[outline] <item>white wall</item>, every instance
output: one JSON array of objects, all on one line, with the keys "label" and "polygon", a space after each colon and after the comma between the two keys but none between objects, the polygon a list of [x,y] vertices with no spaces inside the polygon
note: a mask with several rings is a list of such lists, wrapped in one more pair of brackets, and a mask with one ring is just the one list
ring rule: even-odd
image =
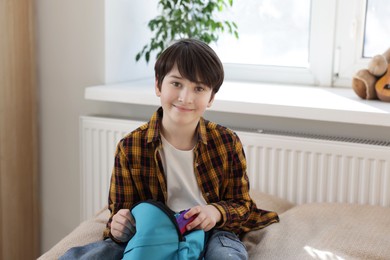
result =
[{"label": "white wall", "polygon": [[[146,67],[144,63],[136,64],[134,60],[135,54],[146,42],[148,31],[144,19],[148,20],[155,9],[150,9],[150,5],[155,5],[156,0],[118,0],[112,1],[106,0],[36,0],[37,22],[37,57],[38,61],[40,160],[41,210],[42,214],[41,223],[42,252],[46,251],[79,224],[80,218],[80,189],[79,134],[78,121],[80,115],[104,113],[114,114],[116,110],[130,116],[139,112],[143,113],[143,109],[117,106],[112,107],[109,103],[90,102],[84,100],[84,88],[88,86],[145,77],[148,73],[151,77],[152,66]],[[127,24],[119,23],[114,19],[120,15]],[[126,37],[118,37],[119,34],[126,34]],[[146,10],[140,10],[140,3]],[[119,48],[123,50],[122,54],[118,53]],[[128,17],[122,16],[128,11]],[[137,37],[133,35],[142,35]]]},{"label": "white wall", "polygon": [[39,101],[40,175],[41,193],[41,228],[42,248],[43,252],[49,248],[79,223],[79,182],[78,119],[79,115],[98,109],[98,104],[89,104],[83,100],[83,92],[85,86],[104,82],[104,52],[104,43],[101,38],[104,31],[104,22],[101,18],[104,0],[65,0],[38,0],[36,5],[37,11],[37,46]]}]

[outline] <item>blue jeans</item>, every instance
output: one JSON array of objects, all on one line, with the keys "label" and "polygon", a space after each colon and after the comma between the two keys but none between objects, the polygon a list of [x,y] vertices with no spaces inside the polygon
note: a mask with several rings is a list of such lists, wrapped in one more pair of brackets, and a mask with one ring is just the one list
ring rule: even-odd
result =
[{"label": "blue jeans", "polygon": [[71,260],[78,259],[82,260],[93,259],[108,259],[106,260],[122,259],[124,250],[125,250],[126,244],[118,244],[113,241],[109,238],[108,239],[92,243],[82,246],[78,247],[74,247],[68,250],[64,255],[59,258],[59,260]]},{"label": "blue jeans", "polygon": [[[248,259],[248,255],[245,247],[243,244],[235,234],[230,232],[219,230],[213,230],[207,233],[207,240],[204,257],[205,260],[237,259]],[[74,247],[68,250],[64,255],[59,258],[59,260],[69,260],[78,259],[82,260],[91,259],[122,259],[126,244],[118,244],[110,239],[106,239],[106,240],[88,244],[84,246]]]},{"label": "blue jeans", "polygon": [[236,260],[240,259],[244,260],[248,259],[248,254],[245,246],[235,234],[231,232],[216,229],[211,231],[207,235],[207,240],[205,252],[204,257],[205,260],[214,260],[229,259]]}]

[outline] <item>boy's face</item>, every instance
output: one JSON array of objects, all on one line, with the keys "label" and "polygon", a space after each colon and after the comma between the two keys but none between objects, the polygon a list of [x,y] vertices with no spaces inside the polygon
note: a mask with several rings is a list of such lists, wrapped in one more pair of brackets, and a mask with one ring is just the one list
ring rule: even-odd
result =
[{"label": "boy's face", "polygon": [[198,123],[200,118],[204,113],[206,109],[212,105],[214,98],[212,98],[212,89],[204,84],[192,82],[187,79],[182,77],[176,65],[175,65],[162,81],[161,87],[159,90],[156,79],[155,88],[156,94],[160,99],[163,110],[163,124],[171,124],[176,126],[193,124],[194,128]]}]

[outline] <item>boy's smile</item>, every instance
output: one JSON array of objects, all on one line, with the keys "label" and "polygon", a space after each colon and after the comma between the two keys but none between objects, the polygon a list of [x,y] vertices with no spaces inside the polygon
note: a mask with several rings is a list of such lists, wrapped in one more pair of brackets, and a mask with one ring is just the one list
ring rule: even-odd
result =
[{"label": "boy's smile", "polygon": [[172,105],[180,111],[183,112],[190,112],[194,110],[192,109],[186,108],[186,107],[178,105]]}]

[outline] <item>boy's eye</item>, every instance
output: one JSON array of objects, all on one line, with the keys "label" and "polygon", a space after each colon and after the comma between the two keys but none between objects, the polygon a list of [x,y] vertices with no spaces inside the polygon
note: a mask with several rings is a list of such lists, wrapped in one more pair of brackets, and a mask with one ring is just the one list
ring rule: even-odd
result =
[{"label": "boy's eye", "polygon": [[195,88],[196,92],[201,92],[205,90],[205,88],[200,86],[199,86]]},{"label": "boy's eye", "polygon": [[172,85],[176,87],[179,87],[180,85],[180,83],[178,82],[173,82]]}]

